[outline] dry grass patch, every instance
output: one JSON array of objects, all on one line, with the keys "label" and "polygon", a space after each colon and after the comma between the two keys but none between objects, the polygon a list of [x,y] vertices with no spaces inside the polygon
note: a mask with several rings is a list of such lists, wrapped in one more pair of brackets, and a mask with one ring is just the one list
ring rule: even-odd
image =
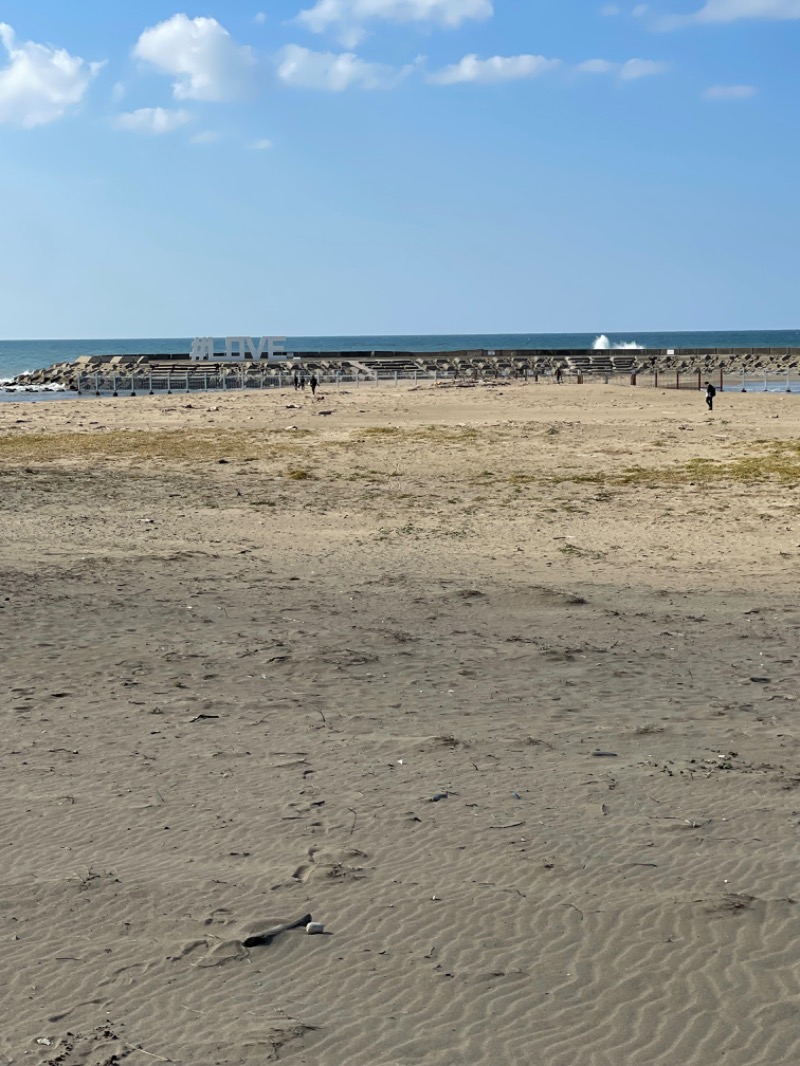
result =
[{"label": "dry grass patch", "polygon": [[265,459],[295,454],[300,450],[296,444],[287,441],[285,433],[218,430],[181,429],[165,431],[144,431],[118,430],[90,433],[22,434],[0,438],[0,460],[34,462],[45,462],[63,460],[116,460],[213,462],[222,459],[243,461]]},{"label": "dry grass patch", "polygon": [[427,426],[412,428],[384,427],[369,427],[354,432],[349,442],[341,443],[357,444],[369,440],[376,443],[385,443],[394,446],[404,443],[413,444],[425,443],[440,444],[460,444],[479,440],[481,444],[489,445],[497,439],[497,433],[490,429],[479,429],[468,426],[449,426],[432,424]]},{"label": "dry grass patch", "polygon": [[634,466],[618,472],[604,471],[588,473],[566,473],[557,477],[542,477],[542,481],[554,485],[568,483],[604,486],[663,487],[673,485],[685,485],[706,486],[725,483],[762,483],[772,481],[787,483],[800,483],[800,442],[773,442],[768,443],[762,453],[730,459],[695,458],[669,467],[654,467]]},{"label": "dry grass patch", "polygon": [[773,481],[800,483],[800,446],[796,443],[777,442],[770,445],[764,454],[741,457],[729,460],[718,460],[706,458],[695,458],[680,466],[664,469],[632,468],[616,476],[612,475],[607,480],[613,484],[643,486],[658,486],[674,484],[691,484],[705,486],[721,482],[732,483],[759,483]]},{"label": "dry grass patch", "polygon": [[[377,483],[394,476],[423,477],[427,486],[448,481],[448,496],[459,482],[473,486],[522,488],[541,486],[545,489],[560,485],[595,486],[600,495],[613,488],[779,482],[800,484],[800,441],[753,442],[744,456],[721,458],[700,457],[670,465],[614,465],[592,470],[593,462],[567,470],[557,456],[527,457],[528,449],[522,441],[514,456],[524,469],[508,469],[497,447],[514,441],[515,434],[503,426],[489,427],[431,425],[412,429],[375,426],[352,432],[349,438],[330,439],[305,431],[186,428],[171,430],[115,430],[91,432],[17,433],[0,436],[0,463],[14,469],[51,463],[75,464],[105,462],[201,465],[223,461],[246,462],[283,460],[284,478],[308,480],[325,465],[325,477]],[[433,456],[444,447],[447,457],[431,469],[425,445]]]}]

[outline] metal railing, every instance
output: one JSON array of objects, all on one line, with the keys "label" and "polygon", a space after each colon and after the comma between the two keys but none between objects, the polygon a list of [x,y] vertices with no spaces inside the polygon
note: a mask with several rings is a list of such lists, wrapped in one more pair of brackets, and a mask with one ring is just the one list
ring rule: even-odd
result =
[{"label": "metal railing", "polygon": [[[362,387],[417,382],[461,385],[524,382],[531,384],[573,384],[596,383],[700,391],[708,380],[720,391],[800,393],[800,371],[730,371],[717,368],[713,370],[623,372],[606,369],[563,368],[559,376],[556,369],[500,368],[407,368],[375,370],[318,370],[314,372],[319,386],[343,385]],[[146,367],[127,370],[82,372],[73,379],[73,390],[83,395],[131,396],[181,393],[243,391],[293,388],[295,371],[309,383],[311,373],[301,368],[286,369],[264,368],[203,368],[148,371]]]},{"label": "metal railing", "polygon": [[734,392],[775,392],[796,393],[800,392],[800,373],[796,370],[777,371],[761,370],[729,370],[715,368],[711,370],[693,370],[650,371],[636,375],[638,383],[645,386],[652,386],[664,389],[677,389],[700,390],[704,388],[707,381],[713,384],[719,391]]},{"label": "metal railing", "polygon": [[[295,378],[294,370],[256,369],[182,369],[149,371],[146,367],[127,370],[83,372],[73,379],[74,391],[83,395],[129,396],[201,392],[217,392],[293,388]],[[588,373],[584,371],[563,369],[559,379],[555,370],[536,371],[509,367],[497,370],[489,367],[465,369],[450,368],[379,370],[315,371],[318,385],[350,385],[358,387],[416,382],[463,384],[512,382],[582,384],[586,380],[599,380],[608,383],[612,375],[605,371]],[[304,377],[308,387],[311,373],[297,369],[298,377]]]}]

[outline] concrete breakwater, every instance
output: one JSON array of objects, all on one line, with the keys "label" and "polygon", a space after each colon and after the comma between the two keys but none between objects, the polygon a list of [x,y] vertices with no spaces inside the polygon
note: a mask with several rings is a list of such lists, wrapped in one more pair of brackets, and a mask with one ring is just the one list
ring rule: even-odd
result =
[{"label": "concrete breakwater", "polygon": [[11,386],[16,389],[51,387],[89,392],[119,388],[152,391],[187,388],[262,387],[285,384],[296,371],[316,374],[321,381],[461,378],[493,378],[515,376],[551,377],[560,369],[564,375],[600,376],[662,373],[763,372],[778,373],[800,368],[800,348],[762,348],[754,349],[717,349],[517,350],[475,350],[428,352],[296,352],[279,361],[244,359],[192,360],[186,352],[169,355],[106,355],[84,356],[16,377]]}]

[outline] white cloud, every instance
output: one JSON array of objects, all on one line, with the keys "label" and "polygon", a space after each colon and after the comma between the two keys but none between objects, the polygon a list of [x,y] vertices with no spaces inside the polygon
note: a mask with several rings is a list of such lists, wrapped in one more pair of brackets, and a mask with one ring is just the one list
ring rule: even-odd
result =
[{"label": "white cloud", "polygon": [[631,59],[621,65],[619,72],[619,77],[625,81],[636,80],[641,78],[660,74],[666,72],[670,66],[666,63],[649,60],[635,59]]},{"label": "white cloud", "polygon": [[218,131],[210,130],[203,130],[205,131],[200,131],[190,137],[190,143],[198,145],[212,144],[217,142],[221,139],[221,135]]},{"label": "white cloud", "polygon": [[702,7],[692,13],[685,15],[666,16],[659,23],[659,28],[668,30],[692,24],[724,24],[746,19],[787,20],[800,19],[800,0],[706,0]]},{"label": "white cloud", "polygon": [[435,84],[446,85],[461,83],[474,83],[487,84],[533,77],[559,66],[559,61],[546,58],[538,55],[496,56],[483,60],[479,59],[477,55],[471,54],[464,57],[456,64],[446,67],[430,76],[429,81]]},{"label": "white cloud", "polygon": [[113,86],[112,93],[112,101],[115,103],[120,103],[126,94],[126,87],[123,82],[118,82]]},{"label": "white cloud", "polygon": [[177,14],[171,18],[145,30],[140,37],[134,49],[134,56],[163,72],[175,76],[173,91],[178,100],[224,101],[238,97],[245,89],[249,72],[256,60],[251,48],[237,44],[223,26],[215,18],[200,18],[190,19],[184,14]]},{"label": "white cloud", "polygon": [[469,20],[485,20],[493,15],[493,0],[318,0],[312,7],[301,11],[297,19],[313,32],[320,33],[333,29],[347,46],[352,47],[364,37],[364,24],[372,20],[382,19],[398,23],[429,22],[448,28],[456,28]]},{"label": "white cloud", "polygon": [[633,7],[631,14],[635,18],[643,18],[649,12],[649,8],[648,4],[644,3],[640,3]]},{"label": "white cloud", "polygon": [[264,25],[267,20],[267,16],[265,12],[262,11],[257,13],[254,17],[254,22],[259,25]]},{"label": "white cloud", "polygon": [[[534,77],[544,74],[562,65],[560,59],[549,59],[539,55],[495,56],[481,61],[475,54],[469,54],[457,63],[430,75],[428,81],[435,84],[448,85],[464,83],[489,84]],[[663,73],[669,69],[668,64],[651,60],[633,59],[623,62],[614,62],[600,58],[595,58],[580,63],[573,69],[581,74],[615,76],[621,81],[626,82]]]},{"label": "white cloud", "polygon": [[605,17],[614,17],[621,14],[621,10],[619,6],[615,4],[606,4],[601,9],[601,14]]},{"label": "white cloud", "polygon": [[741,19],[753,18],[774,19],[800,19],[800,0],[707,0],[704,6],[692,16],[694,21],[703,22],[729,22]]},{"label": "white cloud", "polygon": [[710,87],[705,91],[703,95],[706,100],[715,101],[728,101],[749,99],[757,95],[758,90],[754,85],[719,85]]},{"label": "white cloud", "polygon": [[131,132],[158,135],[173,131],[189,122],[191,118],[190,114],[182,109],[173,110],[158,107],[154,108],[143,108],[116,116],[113,124],[119,129]]},{"label": "white cloud", "polygon": [[9,60],[8,64],[0,69],[0,124],[9,122],[29,129],[62,118],[68,110],[82,101],[91,82],[104,64],[100,63],[88,63],[64,50],[33,42],[18,42],[12,27],[0,22],[0,40]]},{"label": "white cloud", "polygon": [[617,75],[621,81],[630,81],[663,73],[669,69],[669,64],[650,60],[632,59],[623,63],[613,62],[602,59],[593,59],[578,64],[576,69],[581,73],[607,75]]},{"label": "white cloud", "polygon": [[579,64],[577,68],[581,73],[600,74],[606,74],[615,72],[619,67],[619,65],[603,59],[592,59]]},{"label": "white cloud", "polygon": [[370,90],[392,88],[414,68],[410,65],[399,70],[386,65],[365,61],[352,52],[339,53],[317,52],[295,45],[290,45],[282,50],[277,73],[280,80],[289,87],[333,91],[342,91],[352,87]]},{"label": "white cloud", "polygon": [[273,146],[273,142],[267,138],[263,138],[253,142],[248,145],[248,149],[255,151],[265,151],[271,149]]}]

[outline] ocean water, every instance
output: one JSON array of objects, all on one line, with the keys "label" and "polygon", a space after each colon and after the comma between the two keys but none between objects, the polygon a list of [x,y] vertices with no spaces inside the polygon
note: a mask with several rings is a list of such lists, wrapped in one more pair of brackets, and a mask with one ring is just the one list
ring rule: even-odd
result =
[{"label": "ocean water", "polygon": [[[425,352],[443,350],[484,349],[576,349],[611,348],[778,347],[800,347],[800,329],[794,330],[614,333],[502,334],[299,337],[288,338],[284,346],[287,352],[306,351],[406,351]],[[0,341],[0,399],[22,398],[19,394],[5,393],[2,386],[18,375],[57,363],[71,361],[82,355],[105,354],[164,354],[190,352],[191,338],[134,339]],[[218,338],[218,349],[222,347],[222,339]]]}]

